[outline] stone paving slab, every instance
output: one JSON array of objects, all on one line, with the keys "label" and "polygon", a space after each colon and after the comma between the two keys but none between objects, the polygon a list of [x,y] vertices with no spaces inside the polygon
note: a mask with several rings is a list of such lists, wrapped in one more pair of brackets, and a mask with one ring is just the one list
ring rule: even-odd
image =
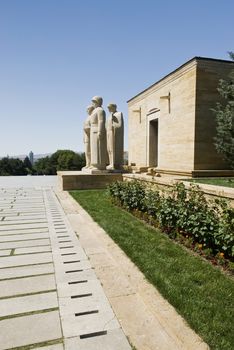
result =
[{"label": "stone paving slab", "polygon": [[5,218],[4,221],[14,221],[15,219],[18,220],[33,220],[42,219],[46,219],[46,214],[44,210],[40,212],[37,211],[33,213],[33,216],[29,211],[23,212],[21,211],[16,213],[12,212],[9,212],[8,214],[4,212],[5,213],[0,212],[0,217],[4,217]]},{"label": "stone paving slab", "polygon": [[66,350],[131,350],[131,348],[127,341],[125,336],[122,330],[118,329],[119,330],[109,330],[107,334],[99,335],[100,336],[94,338],[90,338],[80,339],[80,337],[76,337],[65,339],[65,346]]},{"label": "stone paving slab", "polygon": [[37,246],[35,247],[20,248],[16,248],[14,254],[14,255],[23,254],[29,254],[42,252],[44,253],[48,252],[51,252],[51,247],[49,246],[50,247],[41,246],[43,247]]},{"label": "stone paving slab", "polygon": [[[100,266],[100,265],[95,267],[95,270],[98,274],[102,281],[102,285],[104,286],[106,295],[110,298],[112,297],[116,297],[136,293],[136,288],[134,288],[127,277],[123,276],[122,277],[122,272],[120,267],[118,266]],[[91,265],[94,261],[91,255]],[[112,277],[115,276],[115,278]]]},{"label": "stone paving slab", "polygon": [[38,229],[32,229],[27,231],[23,230],[3,231],[0,235],[0,242],[4,242],[8,240],[9,238],[9,241],[12,240],[39,239],[45,238],[49,238],[48,231],[47,229],[42,230]]},{"label": "stone paving slab", "polygon": [[105,313],[107,310],[109,313],[109,302],[107,298],[103,298],[103,296],[96,293],[95,293],[90,296],[88,296],[84,298],[75,298],[71,300],[69,296],[60,298],[60,311],[62,315],[73,315],[73,317],[75,313],[79,313],[81,314],[87,312],[89,312],[95,310],[99,312],[99,314],[101,313]]},{"label": "stone paving slab", "polygon": [[39,246],[37,247],[44,246],[50,246],[50,242],[49,238],[44,238],[46,239],[42,239],[36,240],[37,239],[31,240],[26,240],[14,242],[1,242],[0,245],[0,250],[5,249],[10,249],[28,247],[34,247]]},{"label": "stone paving slab", "polygon": [[17,278],[23,277],[39,275],[43,274],[54,273],[54,267],[52,263],[38,265],[20,266],[12,268],[5,268],[0,270],[0,281],[4,279],[9,279],[14,278],[19,279]]},{"label": "stone paving slab", "polygon": [[4,225],[6,225],[10,227],[17,224],[18,225],[25,225],[26,221],[27,223],[27,225],[32,224],[37,224],[46,223],[46,219],[45,218],[31,219],[20,218],[19,216],[15,217],[12,217],[9,219],[6,217],[5,216],[3,221],[0,221],[0,227]]},{"label": "stone paving slab", "polygon": [[60,273],[56,272],[56,276],[57,286],[59,283],[63,283],[65,282],[69,284],[71,282],[77,282],[85,280],[96,280],[97,278],[96,273],[95,275],[94,269],[88,268],[90,269],[85,269],[82,271],[65,274],[64,274],[62,270],[61,271]]},{"label": "stone paving slab", "polygon": [[53,275],[47,275],[43,276],[27,277],[23,279],[10,280],[4,281],[0,281],[0,298],[13,296],[22,294],[37,293],[43,291],[55,290],[56,289],[55,280]]},{"label": "stone paving slab", "polygon": [[31,312],[40,310],[44,310],[58,307],[57,293],[55,292],[49,292],[51,293],[46,293],[26,296],[22,297],[18,297],[7,299],[0,300],[0,318],[5,316],[14,315],[22,313]]},{"label": "stone paving slab", "polygon": [[[54,256],[56,256],[56,260],[59,263],[68,264],[73,262],[71,261],[75,261],[79,260],[81,263],[84,259],[85,260],[87,261],[87,257],[85,253],[82,248],[76,246],[76,247],[77,248],[73,249],[76,254],[74,255],[61,255],[61,249],[56,249],[56,247],[55,246],[54,252]],[[64,254],[66,254],[65,252]],[[90,264],[89,265],[90,267]]]},{"label": "stone paving slab", "polygon": [[[23,221],[30,220],[39,220],[43,219],[46,220],[46,214],[44,210],[40,211],[42,212],[36,211],[33,214],[28,211],[25,212],[19,211],[18,212],[10,211],[8,213],[0,211],[0,218],[3,218],[4,216],[4,221],[6,222],[10,221],[19,220]],[[1,204],[0,206],[1,208]]]},{"label": "stone paving slab", "polygon": [[0,321],[0,350],[11,349],[16,347],[25,346],[30,344],[34,344],[62,338],[62,332],[61,334],[59,311],[54,311],[52,312],[42,313],[28,316],[20,317],[13,318]]},{"label": "stone paving slab", "polygon": [[[77,345],[69,342],[65,344],[60,343],[72,337],[82,340],[76,350],[94,348],[95,341],[104,350],[108,348],[111,337],[109,331],[113,330],[122,336],[113,335],[120,350],[130,350],[127,340],[122,332],[118,321],[106,297],[87,256],[81,246],[77,236],[71,227],[54,193],[49,189],[32,189],[27,189],[0,191],[0,255],[5,255],[0,257],[0,350],[26,347],[50,350],[66,350]],[[5,197],[7,201],[1,201]],[[53,310],[59,307],[59,311]],[[52,343],[46,345],[48,341]]]},{"label": "stone paving slab", "polygon": [[37,229],[47,228],[47,223],[37,223],[33,224],[29,223],[28,224],[24,223],[19,223],[15,225],[14,223],[6,225],[3,221],[3,223],[4,224],[0,225],[0,235],[3,232],[17,230],[26,230]]},{"label": "stone paving slab", "polygon": [[[62,283],[58,281],[58,294],[60,298],[71,296],[81,295],[92,294],[92,298],[97,298],[105,300],[106,298],[105,293],[104,295],[103,289],[100,283],[97,279],[92,279],[94,280],[89,280],[88,279],[86,283],[70,284],[70,285],[66,282]],[[85,303],[85,299],[83,299],[84,301]]]},{"label": "stone paving slab", "polygon": [[64,348],[63,344],[61,342],[60,344],[56,344],[43,347],[35,348],[32,349],[34,350],[63,350]]},{"label": "stone paving slab", "polygon": [[49,238],[48,232],[42,232],[40,233],[29,233],[20,235],[16,234],[12,235],[0,235],[0,243],[15,242],[37,240],[42,240],[46,238]]},{"label": "stone paving slab", "polygon": [[0,250],[0,257],[9,256],[11,254],[11,250]]},{"label": "stone paving slab", "polygon": [[2,268],[24,265],[35,264],[52,262],[53,261],[51,253],[40,253],[38,254],[26,255],[16,256],[6,257],[2,257],[0,260],[0,269]]},{"label": "stone paving slab", "polygon": [[[154,316],[153,313],[149,312],[145,303],[141,300],[137,294],[131,294],[133,295],[116,297],[110,299],[114,309],[118,309],[119,316],[123,321],[122,325],[124,329],[128,328],[131,324],[131,331],[137,336],[132,338],[133,343],[138,343],[138,347],[143,349],[147,349],[147,345],[150,349],[161,350],[169,350],[167,349],[179,350],[181,349],[176,343],[169,335],[166,330]],[[145,337],[146,331],[150,333],[150,338],[146,339]],[[144,317],[140,317],[140,315],[144,315]],[[137,316],[137,322],[135,321]]]},{"label": "stone paving slab", "polygon": [[105,313],[87,315],[79,317],[75,317],[75,315],[69,315],[61,316],[62,324],[63,328],[63,332],[65,339],[79,335],[79,336],[83,336],[83,335],[118,329],[120,328],[119,324],[113,313],[110,310]]}]

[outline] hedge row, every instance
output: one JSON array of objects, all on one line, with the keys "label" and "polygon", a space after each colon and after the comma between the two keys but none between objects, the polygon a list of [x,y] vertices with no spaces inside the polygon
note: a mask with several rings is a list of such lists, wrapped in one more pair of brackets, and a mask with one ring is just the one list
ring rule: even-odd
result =
[{"label": "hedge row", "polygon": [[171,236],[182,235],[191,238],[193,242],[201,244],[203,248],[211,250],[213,255],[222,254],[227,258],[234,258],[234,209],[230,207],[229,203],[222,199],[211,200],[206,198],[204,194],[197,185],[191,184],[189,189],[186,189],[183,183],[179,183],[173,186],[171,190],[159,191],[150,185],[146,185],[139,181],[131,181],[129,182],[116,182],[110,185],[108,190],[114,202],[128,210],[141,215],[139,215]]}]

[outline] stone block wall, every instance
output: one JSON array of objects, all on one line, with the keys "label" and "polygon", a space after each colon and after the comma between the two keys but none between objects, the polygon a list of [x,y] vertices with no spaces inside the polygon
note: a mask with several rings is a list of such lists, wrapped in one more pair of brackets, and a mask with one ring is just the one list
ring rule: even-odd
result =
[{"label": "stone block wall", "polygon": [[[158,119],[158,169],[180,170],[183,171],[193,169],[194,159],[195,116],[196,63],[192,62],[190,64],[168,76],[133,99],[129,101],[129,166],[132,163],[140,167],[149,166],[153,166],[150,162],[149,146],[150,142],[149,137],[150,137],[149,126],[150,120]],[[170,106],[168,99],[164,98],[170,94]],[[133,111],[141,109],[141,114]]]},{"label": "stone block wall", "polygon": [[[161,80],[128,101],[129,117],[129,165],[135,165],[139,168],[148,167],[155,167],[163,172],[184,173],[191,174],[195,171],[204,170],[227,170],[228,167],[217,153],[214,146],[214,137],[216,133],[215,116],[211,109],[216,107],[216,103],[220,98],[217,89],[218,83],[220,79],[227,79],[231,69],[234,69],[234,63],[230,61],[226,61],[195,57]],[[152,155],[152,150],[155,146],[154,134],[158,134],[157,163]],[[167,97],[170,93],[170,105]],[[157,120],[157,128],[155,128],[155,120]]]},{"label": "stone block wall", "polygon": [[197,72],[196,95],[196,111],[195,134],[195,150],[194,169],[198,170],[211,169],[209,170],[229,169],[228,165],[222,160],[221,156],[217,154],[214,144],[214,139],[216,132],[215,114],[212,112],[212,108],[216,108],[216,102],[221,102],[220,96],[217,89],[220,79],[227,80],[231,69],[234,69],[234,63],[215,60],[201,60],[203,59],[197,61]]}]

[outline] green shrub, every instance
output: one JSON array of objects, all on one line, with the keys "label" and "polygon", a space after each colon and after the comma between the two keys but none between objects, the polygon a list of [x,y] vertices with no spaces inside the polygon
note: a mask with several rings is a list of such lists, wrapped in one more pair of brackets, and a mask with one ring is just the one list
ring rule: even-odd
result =
[{"label": "green shrub", "polygon": [[132,181],[130,182],[116,182],[113,184],[109,186],[109,192],[122,206],[128,210],[134,210],[145,211],[145,207],[144,203],[145,197],[145,186],[139,182],[137,181]]},{"label": "green shrub", "polygon": [[208,200],[198,186],[191,184],[188,190],[183,183],[179,183],[173,186],[171,190],[160,192],[149,186],[139,181],[131,181],[129,182],[118,182],[114,183],[109,186],[109,193],[116,203],[133,212],[145,220],[151,223],[156,223],[165,232],[172,237],[181,234],[192,239],[193,243],[198,243],[202,245],[203,249],[211,249],[214,255],[220,252],[224,253],[226,257],[234,257],[234,211],[225,200],[217,199],[214,201]]},{"label": "green shrub", "polygon": [[222,214],[220,215],[220,219],[219,223],[218,230],[216,230],[214,234],[215,244],[218,248],[218,250],[224,252],[227,256],[231,256],[234,257],[234,210],[226,203],[228,202],[221,202],[222,208]]}]

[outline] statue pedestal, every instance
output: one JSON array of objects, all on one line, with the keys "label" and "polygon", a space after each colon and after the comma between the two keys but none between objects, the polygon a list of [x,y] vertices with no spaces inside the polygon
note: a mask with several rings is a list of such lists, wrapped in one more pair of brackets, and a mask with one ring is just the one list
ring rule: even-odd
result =
[{"label": "statue pedestal", "polygon": [[83,171],[61,171],[57,172],[59,187],[60,190],[66,190],[87,189],[102,189],[107,187],[111,183],[117,181],[123,181],[122,173],[110,173],[105,170],[97,173],[87,173]]},{"label": "statue pedestal", "polygon": [[101,170],[97,169],[87,168],[83,167],[85,168],[82,168],[81,172],[85,174],[93,174],[97,175],[98,174],[116,174],[123,173],[123,170],[119,169],[109,169]]},{"label": "statue pedestal", "polygon": [[95,169],[89,168],[84,168],[86,167],[82,168],[81,172],[84,174],[106,174],[110,172],[107,170],[101,170],[97,169],[93,168]]}]

